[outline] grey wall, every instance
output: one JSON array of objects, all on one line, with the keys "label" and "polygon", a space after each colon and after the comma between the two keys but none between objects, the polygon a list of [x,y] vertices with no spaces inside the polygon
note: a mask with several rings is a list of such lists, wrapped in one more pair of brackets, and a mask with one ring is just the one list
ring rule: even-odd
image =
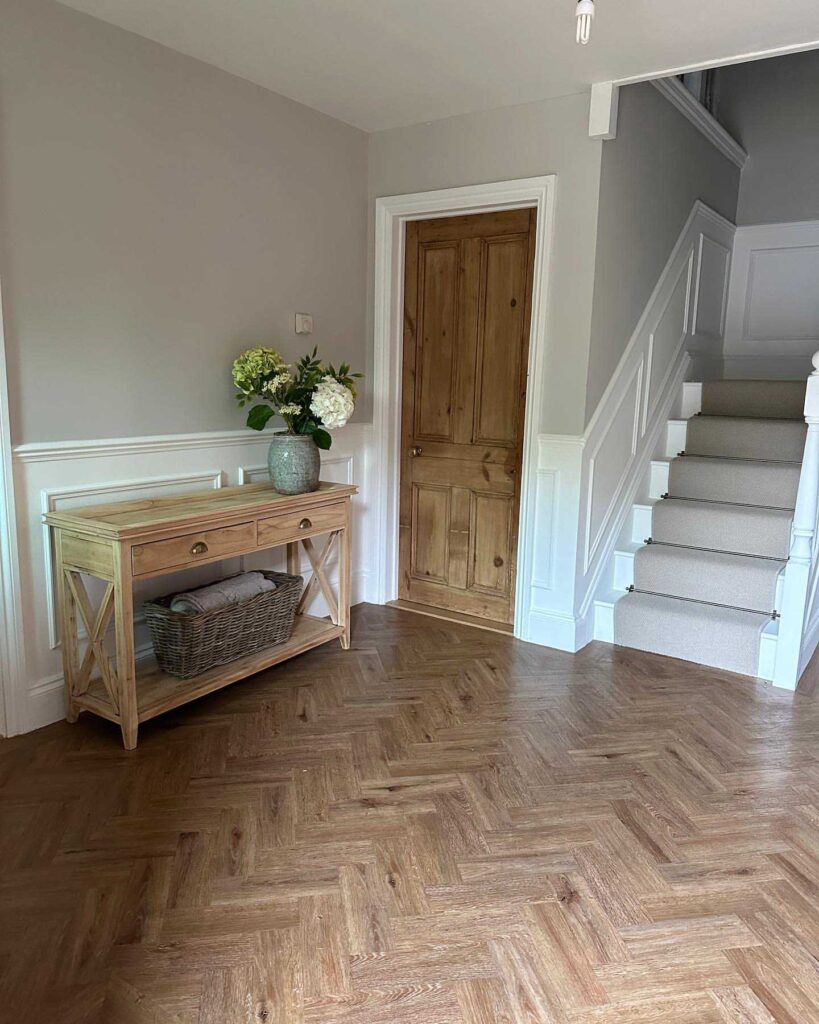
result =
[{"label": "grey wall", "polygon": [[617,138],[603,143],[593,309],[586,403],[586,420],[590,419],[618,363],[696,199],[700,199],[732,222],[735,217],[740,171],[651,85],[647,83],[621,89]]},{"label": "grey wall", "polygon": [[819,218],[819,50],[721,68],[716,79],[717,118],[750,154],[748,162],[743,170],[738,211],[738,224],[778,223]]},{"label": "grey wall", "polygon": [[578,94],[547,101],[452,118],[427,124],[379,132],[370,136],[369,185],[370,198],[556,173],[557,185],[545,392],[540,398],[540,429],[547,432],[582,433],[588,357],[601,148],[601,143],[588,138],[588,94]]},{"label": "grey wall", "polygon": [[[363,133],[286,99],[131,34],[45,0],[0,0],[0,257],[15,442],[203,431],[241,427],[228,374],[233,355],[243,346],[267,342],[294,357],[315,341],[328,358],[365,361],[366,185],[367,138]],[[311,339],[296,338],[292,321],[294,311],[312,312],[317,326]]]}]

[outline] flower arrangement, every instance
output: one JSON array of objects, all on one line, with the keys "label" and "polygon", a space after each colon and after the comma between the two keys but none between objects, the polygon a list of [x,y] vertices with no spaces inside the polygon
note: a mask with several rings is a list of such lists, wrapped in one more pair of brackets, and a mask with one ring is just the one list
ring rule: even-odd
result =
[{"label": "flower arrangement", "polygon": [[263,403],[253,405],[247,415],[247,427],[262,431],[270,418],[277,414],[283,419],[288,434],[311,435],[317,447],[326,451],[331,447],[332,439],[329,431],[345,425],[354,410],[356,396],[355,379],[363,376],[359,373],[351,373],[349,365],[343,362],[337,369],[330,364],[323,364],[317,357],[317,349],[305,355],[292,368],[273,348],[255,347],[240,354],[234,362],[232,373],[240,408],[259,398]]}]

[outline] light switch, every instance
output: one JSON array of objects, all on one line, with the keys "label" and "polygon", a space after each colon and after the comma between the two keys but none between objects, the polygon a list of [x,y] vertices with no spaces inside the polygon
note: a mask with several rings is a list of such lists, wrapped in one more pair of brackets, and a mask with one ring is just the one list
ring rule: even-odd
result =
[{"label": "light switch", "polygon": [[301,335],[311,334],[313,330],[313,320],[312,315],[304,313],[295,313],[295,333]]}]

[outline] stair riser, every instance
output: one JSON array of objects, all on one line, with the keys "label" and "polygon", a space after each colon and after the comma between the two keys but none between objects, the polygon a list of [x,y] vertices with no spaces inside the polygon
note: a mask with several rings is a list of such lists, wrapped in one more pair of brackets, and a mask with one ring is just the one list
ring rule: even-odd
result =
[{"label": "stair riser", "polygon": [[616,551],[614,558],[613,583],[615,591],[624,591],[629,587],[634,584],[635,562],[635,558],[633,552]]},{"label": "stair riser", "polygon": [[687,431],[689,421],[686,419],[669,420],[667,425],[666,434],[665,454],[667,458],[672,459],[686,449]]},{"label": "stair riser", "polygon": [[803,415],[806,387],[804,381],[736,381],[707,382],[701,385],[701,412],[706,415],[772,418],[802,419]]},{"label": "stair riser", "polygon": [[664,501],[655,504],[651,537],[657,542],[771,558],[786,559],[789,549],[791,517],[786,514],[772,512],[768,515],[745,514],[744,509],[726,510],[725,506],[696,505],[692,503]]},{"label": "stair riser", "polygon": [[641,505],[633,505],[632,518],[632,533],[631,538],[634,543],[642,544],[652,535],[653,505]]},{"label": "stair riser", "polygon": [[801,468],[796,464],[774,463],[744,463],[740,461],[700,459],[689,455],[673,460],[669,470],[667,491],[671,496],[777,508],[794,509]]},{"label": "stair riser", "polygon": [[665,494],[669,492],[669,479],[671,462],[667,460],[653,460],[650,469],[649,495],[652,499],[656,500],[660,498]]},{"label": "stair riser", "polygon": [[801,462],[807,426],[802,422],[764,420],[722,420],[718,417],[697,416],[689,421],[685,446],[686,454],[731,458],[795,462]]},{"label": "stair riser", "polygon": [[780,567],[779,563],[751,562],[747,564],[726,565],[703,562],[699,566],[693,558],[684,563],[676,551],[663,552],[661,545],[651,545],[649,549],[638,553],[633,564],[634,585],[637,590],[715,604],[746,609],[768,614],[775,609],[777,579]]},{"label": "stair riser", "polygon": [[715,610],[669,598],[649,598],[645,595],[629,594],[616,603],[614,611],[614,632],[616,644],[685,660],[747,675],[755,675],[759,666],[761,635],[768,621],[765,616]]}]

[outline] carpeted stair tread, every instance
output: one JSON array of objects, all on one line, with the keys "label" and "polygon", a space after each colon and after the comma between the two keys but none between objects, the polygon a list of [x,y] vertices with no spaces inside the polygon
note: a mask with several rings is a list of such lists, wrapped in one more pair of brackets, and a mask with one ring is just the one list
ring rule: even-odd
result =
[{"label": "carpeted stair tread", "polygon": [[688,420],[685,451],[689,455],[711,456],[772,461],[801,462],[807,427],[804,420],[772,419],[698,415]]},{"label": "carpeted stair tread", "polygon": [[618,645],[665,655],[748,675],[756,675],[759,653],[760,633],[771,619],[767,614],[713,606],[666,596],[630,592],[616,603],[614,611],[614,642]]},{"label": "carpeted stair tread", "polygon": [[652,537],[654,541],[727,552],[741,553],[773,558],[787,558],[793,512],[787,510],[751,507],[721,503],[670,498],[654,504],[652,523]]},{"label": "carpeted stair tread", "polygon": [[634,585],[637,590],[740,608],[770,614],[774,609],[777,577],[785,562],[745,555],[669,546],[655,543],[641,548],[635,553],[634,568]]},{"label": "carpeted stair tread", "polygon": [[800,420],[804,418],[804,406],[806,387],[805,381],[722,380],[703,382],[701,411],[704,415],[757,418],[776,418]]},{"label": "carpeted stair tread", "polygon": [[668,492],[670,496],[790,509],[794,509],[801,467],[796,463],[712,458],[688,455],[670,461]]}]

